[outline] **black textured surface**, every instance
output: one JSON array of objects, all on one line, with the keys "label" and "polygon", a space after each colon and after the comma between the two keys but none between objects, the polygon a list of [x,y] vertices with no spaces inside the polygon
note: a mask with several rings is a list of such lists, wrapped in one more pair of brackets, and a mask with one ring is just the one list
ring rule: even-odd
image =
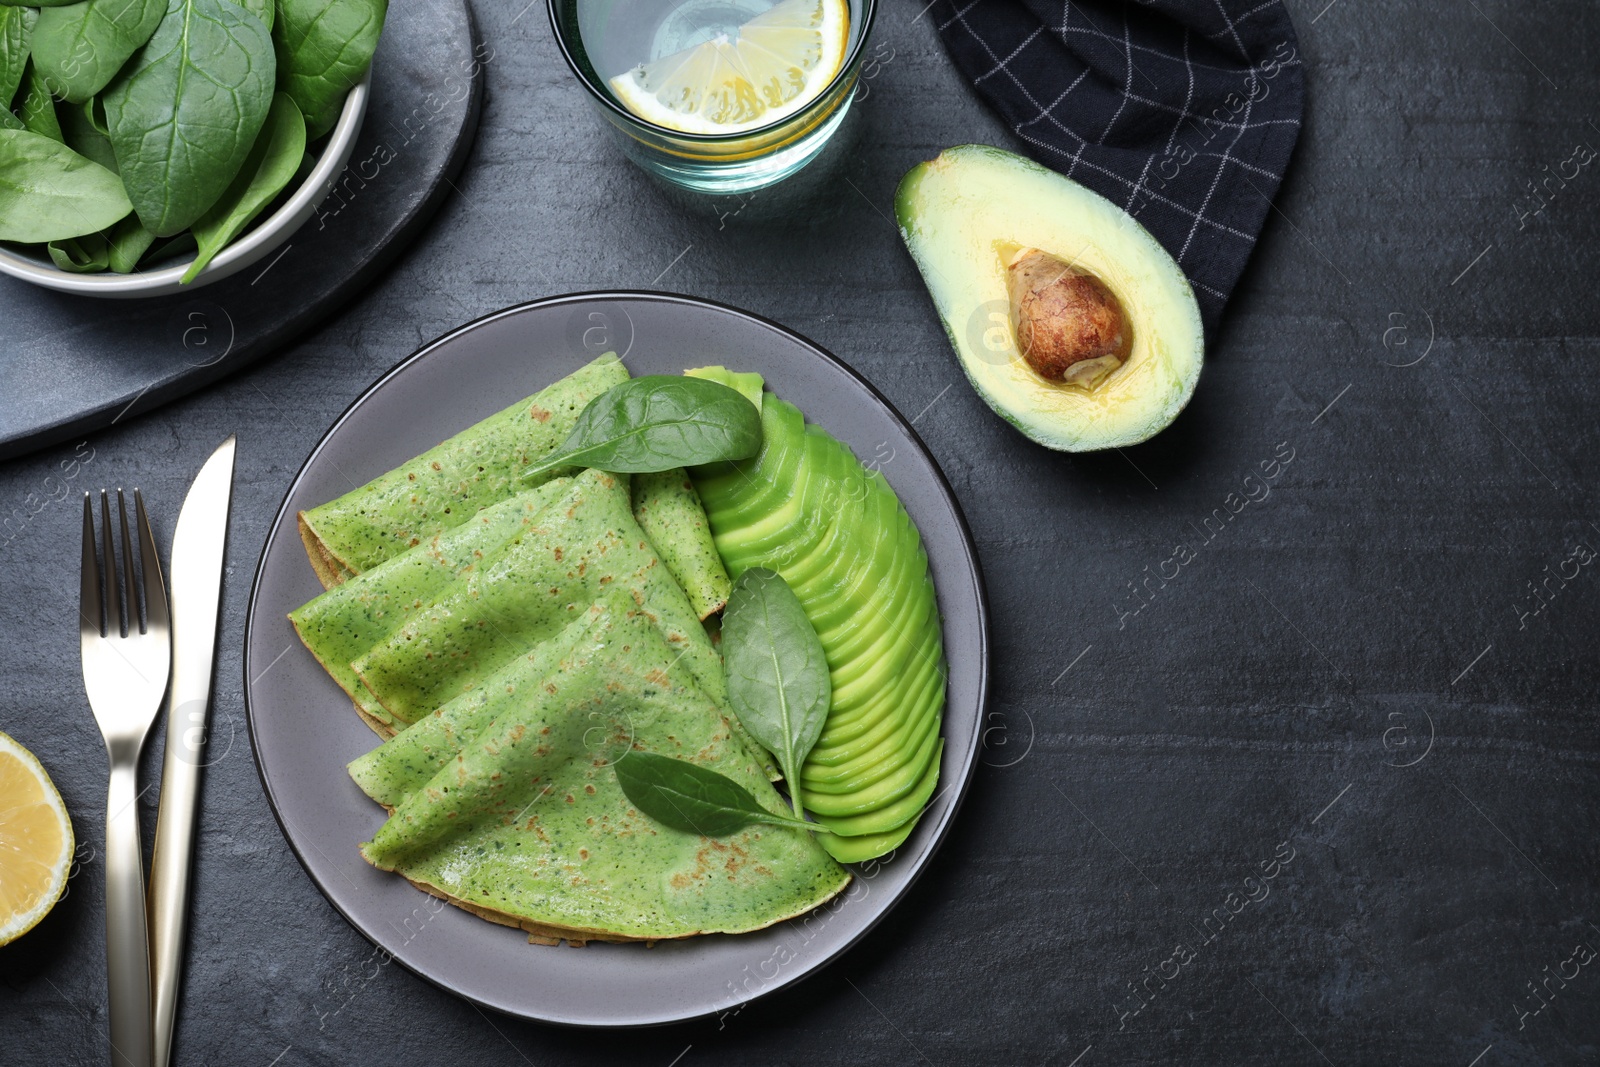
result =
[{"label": "black textured surface", "polygon": [[0,275],[0,308],[5,308],[5,340],[0,342],[0,458],[15,457],[128,419],[231,374],[270,354],[355,298],[411,241],[442,202],[470,147],[482,101],[481,58],[466,0],[415,0],[393,6],[375,58],[367,115],[345,169],[316,213],[279,248],[229,278],[185,292],[157,298],[115,300],[54,292]]},{"label": "black textured surface", "polygon": [[[1010,137],[961,81],[917,3],[893,0],[880,18],[859,143],[805,222],[757,225],[764,198],[689,216],[623,163],[558,59],[539,8],[477,7],[492,59],[481,135],[455,195],[407,256],[339,317],[270,363],[88,440],[95,456],[62,485],[75,441],[1,468],[0,726],[34,748],[57,777],[87,849],[70,895],[41,927],[0,954],[0,1063],[105,1063],[99,845],[104,757],[78,682],[70,596],[79,516],[50,492],[141,483],[168,539],[180,493],[215,443],[237,430],[241,446],[218,692],[217,762],[206,775],[195,925],[178,1052],[182,1064],[595,1064],[902,1063],[1467,1064],[1594,1063],[1600,1043],[1600,960],[1567,964],[1580,941],[1600,950],[1600,749],[1594,732],[1600,575],[1585,565],[1534,615],[1529,585],[1600,542],[1596,272],[1600,232],[1600,156],[1535,203],[1526,187],[1599,142],[1595,10],[1584,0],[1538,5],[1293,0],[1309,93],[1308,124],[1263,242],[1235,297],[1190,409],[1161,437],[1124,455],[1062,457],[1020,439],[967,388],[886,213],[900,173],[941,146]],[[244,745],[238,662],[247,585],[267,523],[311,444],[354,396],[412,348],[472,317],[540,294],[614,286],[656,286],[711,296],[776,318],[850,360],[913,418],[965,504],[986,570],[995,636],[991,749],[947,843],[913,892],[861,946],[797,988],[719,1022],[615,1036],[559,1031],[484,1014],[383,962],[321,899],[278,834]],[[1205,920],[1287,842],[1295,858],[1204,945]],[[1166,570],[1179,541],[1193,554],[1134,616],[1128,584]],[[1259,464],[1294,450],[1265,495]],[[1146,980],[1148,1007],[1119,1022]]]}]

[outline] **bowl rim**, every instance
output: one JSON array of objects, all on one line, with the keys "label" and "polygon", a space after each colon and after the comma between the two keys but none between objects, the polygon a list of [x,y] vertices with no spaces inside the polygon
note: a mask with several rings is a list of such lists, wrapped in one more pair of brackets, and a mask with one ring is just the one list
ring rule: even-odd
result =
[{"label": "bowl rim", "polygon": [[[569,68],[578,81],[598,104],[628,124],[660,136],[688,143],[709,144],[732,143],[768,134],[812,113],[818,104],[829,99],[841,83],[856,76],[858,63],[869,38],[875,21],[877,0],[860,0],[862,8],[859,33],[847,52],[839,69],[825,87],[802,108],[765,125],[732,133],[710,134],[682,131],[654,123],[635,114],[594,83],[584,71],[562,25],[561,7],[565,0],[547,0],[547,9],[554,38]],[[580,39],[576,47],[587,56]]]},{"label": "bowl rim", "polygon": [[109,270],[86,274],[64,271],[47,262],[0,245],[0,272],[50,289],[90,296],[151,296],[195,290],[205,285],[226,278],[255,262],[282,243],[306,222],[332,189],[349,160],[362,125],[369,100],[372,72],[370,64],[366,74],[348,93],[338,119],[327,138],[325,148],[305,180],[280,207],[218,253],[196,277],[187,283],[180,281],[195,258],[155,270],[138,270],[123,275]]}]

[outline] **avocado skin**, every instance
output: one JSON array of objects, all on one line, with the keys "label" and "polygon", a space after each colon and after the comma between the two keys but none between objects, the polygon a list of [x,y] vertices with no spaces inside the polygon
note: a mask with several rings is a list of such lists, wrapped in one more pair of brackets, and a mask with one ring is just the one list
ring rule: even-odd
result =
[{"label": "avocado skin", "polygon": [[[905,841],[937,785],[945,688],[942,630],[926,555],[915,527],[881,472],[864,469],[849,448],[806,420],[799,409],[768,392],[760,395],[765,438],[761,452],[751,459],[692,470],[720,556],[734,579],[752,566],[772,567],[789,582],[818,633],[835,683],[834,700],[821,739],[799,773],[806,806],[826,832],[818,835],[824,847],[843,862],[858,862],[882,855]],[[719,368],[700,368],[695,374],[731,385],[734,374]]]},{"label": "avocado skin", "polygon": [[[963,144],[910,169],[896,190],[895,210],[901,236],[916,263],[967,379],[985,402],[1022,434],[1051,449],[1073,452],[1126,447],[1146,440],[1170,425],[1191,399],[1203,363],[1204,337],[1197,302],[1182,269],[1138,221],[1101,196],[1021,156],[988,146]],[[1114,290],[1133,320],[1134,350],[1127,363],[1092,390],[1049,382],[1030,369],[1017,351],[1001,250],[1036,246],[1094,274]]]}]

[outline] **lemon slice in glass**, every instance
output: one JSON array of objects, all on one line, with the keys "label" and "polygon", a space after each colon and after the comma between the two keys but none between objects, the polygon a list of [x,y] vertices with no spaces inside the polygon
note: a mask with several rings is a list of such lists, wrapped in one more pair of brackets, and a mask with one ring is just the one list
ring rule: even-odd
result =
[{"label": "lemon slice in glass", "polygon": [[656,125],[693,134],[732,134],[768,125],[801,109],[823,91],[843,65],[848,39],[849,15],[848,0],[784,0],[744,23],[733,35],[721,34],[709,41],[631,69],[608,82],[618,98],[632,113]]},{"label": "lemon slice in glass", "polygon": [[7,735],[0,731],[0,946],[26,933],[50,911],[64,890],[74,848],[72,826],[60,796],[38,759]]}]

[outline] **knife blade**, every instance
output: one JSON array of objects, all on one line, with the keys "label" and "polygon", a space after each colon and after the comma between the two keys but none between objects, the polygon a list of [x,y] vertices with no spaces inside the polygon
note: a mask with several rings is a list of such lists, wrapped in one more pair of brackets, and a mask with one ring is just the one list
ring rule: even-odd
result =
[{"label": "knife blade", "polygon": [[235,455],[235,437],[231,436],[216,449],[200,471],[186,496],[174,531],[169,584],[173,650],[163,774],[151,868],[149,900],[155,1067],[167,1067],[170,1057],[182,970],[201,771],[205,763],[211,689]]}]

